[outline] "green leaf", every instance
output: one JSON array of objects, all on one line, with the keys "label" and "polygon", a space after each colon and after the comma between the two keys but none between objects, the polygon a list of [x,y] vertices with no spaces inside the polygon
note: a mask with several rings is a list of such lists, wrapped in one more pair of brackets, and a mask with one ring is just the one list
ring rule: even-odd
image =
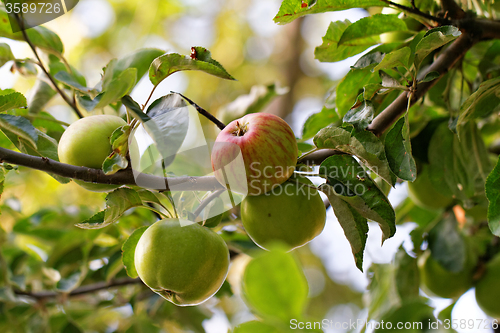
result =
[{"label": "green leaf", "polygon": [[[487,173],[481,161],[476,159],[475,155],[480,153],[478,145],[483,140],[477,132],[475,123],[471,122],[462,126],[459,130],[461,134],[461,140],[453,133],[449,129],[447,123],[442,123],[438,126],[433,135],[429,144],[428,156],[430,165],[429,172],[429,177],[434,186],[437,191],[446,196],[453,196],[458,199],[463,201],[474,196],[476,189],[475,179],[478,175]],[[471,143],[476,145],[470,153]]]},{"label": "green leaf", "polygon": [[434,80],[440,77],[440,74],[438,72],[434,71],[427,73],[423,79],[421,80],[418,81],[420,82],[429,82]]},{"label": "green leaf", "polygon": [[28,78],[36,76],[38,72],[37,68],[33,62],[29,59],[28,58],[23,60],[18,60],[16,59],[12,68],[10,68],[14,71],[16,71],[21,75]]},{"label": "green leaf", "polygon": [[129,93],[136,84],[137,70],[136,68],[129,68],[122,72],[115,78],[113,78],[105,88],[103,84],[103,93],[100,99],[95,108],[102,108],[112,103],[116,102]]},{"label": "green leaf", "polygon": [[357,103],[345,114],[343,118],[343,122],[353,125],[357,130],[362,130],[366,129],[373,119],[374,115],[374,108],[373,103],[369,100],[362,99]]},{"label": "green leaf", "polygon": [[342,195],[342,199],[354,207],[361,216],[374,221],[378,223],[383,233],[382,242],[393,236],[396,230],[395,223],[395,213],[388,199],[367,174],[366,170],[350,155],[335,155],[329,157],[321,163],[319,172],[321,176],[326,178],[329,185],[333,186],[334,191],[339,195]]},{"label": "green leaf", "polygon": [[128,165],[128,161],[125,156],[122,155],[118,153],[112,152],[110,156],[106,157],[106,158],[103,163],[102,169],[106,175],[111,175],[121,170],[125,169]]},{"label": "green leaf", "polygon": [[395,281],[394,280],[394,272],[395,266],[388,264],[377,264],[373,263],[370,267],[367,274],[370,280],[368,287],[367,286],[368,291],[366,300],[368,311],[368,318],[373,319],[378,321],[386,311],[396,304],[399,304]]},{"label": "green leaf", "polygon": [[323,43],[315,49],[315,58],[322,62],[335,62],[340,61],[365,51],[369,47],[376,44],[378,42],[375,42],[352,46],[348,45],[339,45],[339,42],[343,34],[352,23],[348,20],[343,21],[337,21],[331,23],[325,35],[322,39]]},{"label": "green leaf", "polygon": [[27,119],[23,117],[6,114],[0,114],[0,129],[9,131],[10,132],[21,138],[23,138],[32,144],[33,147],[36,147],[36,143],[38,139],[37,131]]},{"label": "green leaf", "polygon": [[409,66],[409,60],[411,52],[409,47],[404,47],[393,51],[385,55],[381,62],[372,70],[376,72],[383,69],[388,69],[400,66],[408,68]]},{"label": "green leaf", "polygon": [[132,129],[129,125],[125,125],[118,128],[113,132],[111,136],[110,141],[112,148],[112,153],[104,160],[102,168],[105,174],[110,175],[115,173],[120,170],[127,168],[128,164],[127,155],[129,151],[128,147],[129,137]]},{"label": "green leaf", "polygon": [[42,111],[47,104],[56,94],[55,90],[51,86],[45,82],[41,80],[37,80],[33,88],[34,93],[30,99],[30,102],[28,108],[30,114],[36,114]]},{"label": "green leaf", "polygon": [[457,27],[451,26],[441,26],[427,31],[416,47],[415,54],[415,64],[418,69],[423,59],[433,51],[438,48],[443,46],[456,39],[462,34]]},{"label": "green leaf", "polygon": [[497,236],[500,236],[500,193],[498,189],[500,188],[500,158],[499,158],[495,167],[488,176],[485,185],[486,196],[489,202],[487,215],[489,227],[492,233]]},{"label": "green leaf", "polygon": [[[18,134],[7,129],[3,127],[2,131],[9,139],[19,150],[20,152],[34,156],[47,157],[56,161],[59,161],[57,152],[58,146],[57,141],[43,132],[35,128],[33,128],[35,134],[37,139],[35,145],[32,140],[19,135]],[[49,173],[54,179],[63,184],[68,183],[70,180],[64,177],[50,173]]]},{"label": "green leaf", "polygon": [[337,45],[349,45],[353,46],[358,45],[372,45],[380,43],[380,34],[393,31],[406,31],[408,30],[405,22],[396,15],[377,14],[360,19],[347,27]]},{"label": "green leaf", "polygon": [[331,125],[340,121],[340,117],[334,108],[328,108],[325,106],[320,112],[312,115],[308,118],[304,124],[302,131],[302,136],[301,140],[304,141],[309,139],[313,137],[323,128],[327,126]]},{"label": "green leaf", "polygon": [[300,0],[284,0],[277,14],[274,19],[275,22],[279,24],[284,24],[289,23],[296,19],[305,15],[333,11],[338,11],[353,8],[366,8],[376,6],[387,6],[383,1],[377,0],[308,0],[304,1]]},{"label": "green leaf", "polygon": [[404,301],[415,299],[419,297],[419,287],[420,283],[419,270],[417,262],[417,259],[412,257],[408,255],[402,246],[401,246],[396,254],[395,259],[396,272],[395,273],[395,280],[398,293],[400,298]]},{"label": "green leaf", "polygon": [[224,79],[235,80],[218,62],[211,58],[211,52],[202,47],[195,47],[196,56],[194,59],[188,56],[172,53],[161,56],[155,59],[152,63],[149,69],[149,78],[153,85],[157,85],[170,75],[178,71],[193,70],[203,71],[204,72]]},{"label": "green leaf", "polygon": [[412,155],[411,144],[409,137],[409,130],[407,122],[405,121],[405,117],[401,117],[387,134],[385,138],[385,151],[389,165],[393,173],[398,177],[404,180],[413,181],[416,179],[417,172],[415,160]]},{"label": "green leaf", "polygon": [[458,224],[453,213],[448,213],[444,218],[435,225],[430,231],[428,237],[429,248],[431,252],[431,256],[444,268],[450,272],[457,273],[463,270],[466,260],[466,247],[465,242],[458,229]]},{"label": "green leaf", "polygon": [[347,113],[356,102],[356,100],[359,94],[359,90],[364,86],[370,83],[379,83],[379,79],[376,73],[372,73],[369,67],[362,69],[351,69],[338,85],[336,91],[336,102],[337,110],[338,114],[342,117]]},{"label": "green leaf", "polygon": [[106,195],[106,209],[93,216],[89,219],[77,224],[76,226],[85,229],[96,229],[103,228],[116,221],[122,216],[124,212],[131,208],[135,207],[142,206],[143,202],[137,192],[129,188],[120,188]]},{"label": "green leaf", "polygon": [[117,78],[120,74],[129,68],[135,68],[137,71],[136,81],[138,82],[142,77],[148,70],[153,60],[165,53],[164,51],[159,49],[153,48],[144,48],[135,51],[118,60],[114,64],[111,78],[113,79]]},{"label": "green leaf", "polygon": [[[63,54],[63,45],[60,39],[57,34],[46,28],[42,26],[36,26],[26,30],[26,33],[31,42],[37,47],[47,52],[59,55]],[[3,5],[0,9],[0,37],[5,37],[11,39],[17,40],[24,41],[24,37],[22,32],[13,33],[9,22],[9,18],[6,11]]]},{"label": "green leaf", "polygon": [[398,89],[402,90],[406,90],[406,86],[405,88],[398,80],[394,78],[383,70],[379,70],[379,75],[382,80],[382,86],[385,88]]},{"label": "green leaf", "polygon": [[322,184],[318,189],[326,194],[333,209],[339,223],[343,229],[346,237],[350,244],[355,259],[356,265],[360,271],[363,271],[363,256],[367,238],[368,228],[367,219],[362,216],[348,203],[338,197],[333,188],[333,187],[327,184]]},{"label": "green leaf", "polygon": [[253,333],[257,332],[262,333],[278,333],[282,332],[272,325],[265,322],[259,321],[253,320],[255,321],[251,321],[243,323],[239,325],[234,329],[233,333]]},{"label": "green leaf", "polygon": [[[0,67],[2,67],[7,62],[15,59],[14,55],[13,55],[9,45],[5,43],[0,43]],[[1,102],[0,104],[1,106]]]},{"label": "green leaf", "polygon": [[22,94],[11,89],[7,89],[3,90],[0,89],[0,112],[2,112],[17,108],[26,107],[27,103],[26,99],[23,94]]},{"label": "green leaf", "polygon": [[62,61],[58,57],[53,55],[49,55],[49,73],[53,76],[60,72],[66,72],[70,74],[73,80],[77,82],[80,85],[84,87],[87,85],[85,77],[73,66]]},{"label": "green leaf", "polygon": [[122,249],[122,261],[125,268],[128,276],[132,278],[137,278],[138,274],[135,267],[135,263],[134,259],[136,246],[139,240],[142,235],[146,230],[149,226],[145,226],[135,230],[128,238],[123,244]]},{"label": "green leaf", "polygon": [[92,99],[91,97],[86,95],[76,94],[77,105],[83,108],[88,112],[90,112],[94,110],[99,103],[101,99],[105,93],[104,92],[99,94],[94,98]]},{"label": "green leaf", "polygon": [[72,88],[77,91],[81,92],[81,93],[92,97],[93,99],[98,93],[99,92],[95,89],[84,86],[71,74],[66,71],[58,71],[54,76],[54,78]]},{"label": "green leaf", "polygon": [[372,68],[382,61],[385,55],[393,51],[401,44],[397,43],[391,43],[389,44],[382,44],[374,48],[359,58],[356,62],[351,68],[358,69],[362,69],[368,67]]},{"label": "green leaf", "polygon": [[351,132],[349,128],[337,127],[325,127],[314,137],[314,142],[317,148],[323,149],[334,149],[342,151],[349,154],[357,156],[368,168],[383,178],[388,183],[393,186],[396,180],[390,169],[385,153],[385,149],[383,143],[372,132],[363,130],[362,131],[354,130]]},{"label": "green leaf", "polygon": [[302,270],[290,253],[286,253],[279,250],[264,253],[250,261],[246,267],[242,280],[242,291],[245,299],[252,308],[261,315],[265,317],[280,319],[286,322],[293,318],[299,318],[302,314],[307,300],[308,288],[307,281]]},{"label": "green leaf", "polygon": [[457,122],[457,126],[470,120],[480,118],[485,118],[498,111],[500,107],[500,77],[482,82],[478,89],[470,95],[460,108],[460,115]]},{"label": "green leaf", "polygon": [[426,300],[418,299],[410,302],[404,303],[403,305],[394,307],[383,316],[380,322],[382,321],[386,324],[380,326],[374,330],[374,333],[393,333],[398,324],[404,323],[404,324],[408,323],[412,324],[403,330],[406,333],[419,333],[427,330],[429,323],[436,321],[433,315],[433,308],[426,304]]},{"label": "green leaf", "polygon": [[222,220],[223,216],[224,208],[224,204],[221,198],[217,197],[209,203],[209,205],[203,209],[203,213],[202,218],[205,221],[203,225],[206,227],[213,228],[219,225]]}]

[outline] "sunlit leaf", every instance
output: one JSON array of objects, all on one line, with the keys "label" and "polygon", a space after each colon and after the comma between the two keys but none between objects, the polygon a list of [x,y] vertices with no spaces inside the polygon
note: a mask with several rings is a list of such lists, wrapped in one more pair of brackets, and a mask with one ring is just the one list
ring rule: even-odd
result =
[{"label": "sunlit leaf", "polygon": [[380,34],[393,31],[407,31],[406,23],[396,15],[375,14],[375,15],[363,18],[355,22],[347,27],[338,43],[340,45],[363,45],[365,44],[372,45],[380,42]]},{"label": "sunlit leaf", "polygon": [[175,53],[166,54],[155,59],[152,63],[149,69],[149,77],[153,85],[157,85],[170,75],[178,71],[193,70],[203,71],[203,72],[225,79],[235,80],[216,60],[212,59],[210,51],[202,47],[196,47],[194,48],[196,55],[192,57],[182,55]]},{"label": "sunlit leaf", "polygon": [[457,27],[451,26],[443,26],[436,28],[432,29],[426,32],[424,36],[416,46],[415,55],[415,64],[418,69],[423,59],[433,51],[438,48],[449,43],[459,37],[461,33]]},{"label": "sunlit leaf", "polygon": [[[0,43],[0,67],[2,67],[7,62],[15,59],[14,55],[13,55],[9,45],[5,43]],[[1,106],[1,102],[0,104]]]},{"label": "sunlit leaf", "polygon": [[7,89],[3,90],[0,89],[0,112],[6,111],[17,108],[26,107],[27,103],[26,99],[23,94],[22,94],[11,89]]},{"label": "sunlit leaf", "polygon": [[348,45],[339,45],[339,42],[343,34],[351,24],[349,20],[337,21],[331,23],[325,35],[322,40],[323,44],[315,48],[315,58],[322,62],[335,62],[340,61],[360,53],[362,52],[372,45],[374,45],[378,42],[374,41],[366,44],[352,46]]},{"label": "sunlit leaf", "polygon": [[275,22],[281,24],[286,24],[304,15],[334,11],[338,11],[353,8],[364,8],[376,6],[387,6],[383,1],[377,0],[308,0],[304,1],[300,0],[284,0],[277,14],[274,19]]},{"label": "sunlit leaf", "polygon": [[78,227],[85,229],[96,229],[103,228],[116,221],[129,209],[135,207],[141,206],[144,204],[136,191],[128,188],[120,188],[106,195],[106,209],[93,216],[89,219],[77,224]]},{"label": "sunlit leaf", "polygon": [[128,275],[133,278],[137,278],[138,276],[135,266],[134,258],[135,254],[135,249],[138,242],[143,233],[144,233],[149,226],[145,226],[135,230],[124,243],[122,247],[122,260]]},{"label": "sunlit leaf", "polygon": [[282,320],[286,322],[293,318],[299,318],[303,312],[308,292],[307,281],[301,269],[291,254],[277,250],[262,254],[251,261],[246,267],[242,281],[242,290],[245,299],[251,307],[253,309],[263,316]]}]

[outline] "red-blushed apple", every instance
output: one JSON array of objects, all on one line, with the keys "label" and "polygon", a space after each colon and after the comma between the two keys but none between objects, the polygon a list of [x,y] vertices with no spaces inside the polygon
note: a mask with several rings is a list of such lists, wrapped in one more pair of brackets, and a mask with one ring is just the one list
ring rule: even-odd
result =
[{"label": "red-blushed apple", "polygon": [[250,195],[261,195],[286,181],[293,173],[297,161],[298,149],[294,133],[288,124],[278,116],[265,113],[254,113],[245,116],[228,124],[219,134],[213,147],[211,157],[213,170],[218,181],[232,191]]},{"label": "red-blushed apple", "polygon": [[[101,169],[104,161],[108,155],[113,151],[110,142],[110,138],[114,130],[127,124],[122,118],[112,115],[96,115],[86,117],[78,120],[70,125],[65,131],[61,137],[58,147],[58,154],[60,162],[77,166],[81,166],[91,168]],[[78,180],[75,180],[76,183],[88,190],[96,192],[107,192],[119,187],[119,185],[101,184],[90,183]]]}]

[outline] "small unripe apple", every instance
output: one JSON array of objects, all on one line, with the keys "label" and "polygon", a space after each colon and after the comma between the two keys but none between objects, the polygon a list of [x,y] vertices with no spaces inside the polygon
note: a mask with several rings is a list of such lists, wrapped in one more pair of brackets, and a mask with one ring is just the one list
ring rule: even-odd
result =
[{"label": "small unripe apple", "polygon": [[[58,147],[58,154],[60,162],[77,166],[101,169],[104,161],[108,155],[113,151],[110,142],[110,138],[115,129],[127,124],[122,118],[112,115],[96,115],[83,118],[76,121],[67,128],[61,137]],[[99,184],[90,183],[78,180],[75,180],[76,183],[90,191],[101,192],[106,192],[119,187],[119,185]]]},{"label": "small unripe apple", "polygon": [[415,203],[419,206],[429,209],[434,210],[445,208],[453,203],[453,198],[444,195],[437,191],[434,185],[429,177],[429,170],[427,165],[422,165],[423,170],[418,174],[416,180],[413,182],[408,182],[408,194],[411,199]]},{"label": "small unripe apple", "polygon": [[150,226],[143,234],[137,243],[134,260],[137,272],[142,281],[155,292],[172,303],[181,306],[188,306],[200,304],[212,296],[220,289],[227,275],[229,264],[229,251],[222,237],[210,229],[189,221],[177,219],[165,219],[157,222]]},{"label": "small unripe apple", "polygon": [[325,225],[326,211],[323,201],[317,190],[306,185],[312,185],[311,181],[303,177],[296,177],[266,193],[258,196],[246,196],[241,205],[241,219],[247,233],[252,240],[259,246],[266,249],[275,242],[280,242],[290,249],[299,247],[309,242],[321,233]]},{"label": "small unripe apple", "polygon": [[251,195],[259,195],[271,190],[285,181],[292,175],[297,161],[298,149],[294,133],[288,124],[278,116],[265,113],[254,113],[245,116],[228,124],[219,134],[214,145],[211,156],[213,170],[218,181],[235,192]]},{"label": "small unripe apple", "polygon": [[480,308],[488,315],[496,319],[500,319],[500,255],[496,255],[492,260],[487,263],[485,273],[479,280],[476,285],[475,296],[476,294],[476,300]]},{"label": "small unripe apple", "polygon": [[[430,255],[430,252],[426,252],[419,260],[420,276],[422,288],[427,294],[444,298],[457,298],[460,296],[472,287],[472,279],[474,272],[476,261],[472,253],[468,252],[466,261],[462,270],[458,272],[452,272],[446,269]],[[470,251],[469,247],[466,251]]]}]

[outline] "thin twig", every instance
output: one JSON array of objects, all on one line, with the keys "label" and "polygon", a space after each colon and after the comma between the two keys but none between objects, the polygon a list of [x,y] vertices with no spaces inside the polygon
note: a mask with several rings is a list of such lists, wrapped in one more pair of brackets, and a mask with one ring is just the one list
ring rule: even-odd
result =
[{"label": "thin twig", "polygon": [[141,110],[144,111],[145,108],[152,97],[153,94],[157,86],[156,84],[151,91],[149,96],[148,97],[146,101],[142,106]]},{"label": "thin twig", "polygon": [[382,0],[382,1],[403,11],[408,12],[413,14],[436,22],[442,25],[446,25],[451,23],[448,19],[436,17],[421,11],[417,8],[408,7],[391,1],[389,0]]},{"label": "thin twig", "polygon": [[221,195],[225,190],[226,189],[220,189],[212,193],[204,199],[196,209],[193,214],[194,214],[194,218],[198,217],[198,216],[207,205],[212,201]]},{"label": "thin twig", "polygon": [[102,290],[112,288],[124,286],[134,284],[143,284],[139,278],[134,279],[130,278],[122,278],[120,279],[112,280],[109,282],[98,282],[93,284],[85,285],[75,289],[68,293],[52,291],[34,292],[29,292],[18,290],[14,290],[14,294],[22,296],[27,296],[32,298],[39,299],[55,298],[59,296],[66,295],[71,297],[91,293]]},{"label": "thin twig", "polygon": [[[470,34],[466,33],[462,33],[448,48],[443,51],[427,70],[419,75],[422,77],[431,72],[436,72],[440,74],[439,78],[429,82],[423,82],[418,84],[409,105],[412,105],[425,95],[429,89],[443,77],[465,54],[474,44],[477,40],[472,38]],[[408,99],[406,91],[400,95],[385,109],[378,115],[374,119],[367,129],[379,136],[401,117],[406,112],[408,105]]]},{"label": "thin twig", "polygon": [[24,24],[17,14],[16,17],[21,27],[21,31],[25,40],[29,45],[38,61],[38,64],[42,70],[52,83],[54,88],[65,101],[75,112],[79,118],[83,118],[83,116],[76,106],[71,100],[58,86],[54,79],[47,70],[44,65],[36,49],[36,46],[32,43],[27,34],[24,28]]},{"label": "thin twig", "polygon": [[219,120],[214,116],[199,106],[191,100],[185,96],[179,93],[171,91],[171,93],[174,93],[179,95],[182,97],[195,108],[198,112],[204,116],[216,125],[219,129],[223,130],[224,129],[226,125]]}]

